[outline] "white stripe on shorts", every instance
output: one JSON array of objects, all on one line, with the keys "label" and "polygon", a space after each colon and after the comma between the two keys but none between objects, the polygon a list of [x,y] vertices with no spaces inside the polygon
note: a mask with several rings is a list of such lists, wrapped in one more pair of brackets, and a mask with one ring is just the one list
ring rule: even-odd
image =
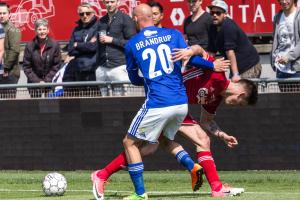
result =
[{"label": "white stripe on shorts", "polygon": [[137,118],[132,127],[128,132],[129,134],[135,136],[138,128],[143,119],[147,113],[148,111],[148,109],[143,109],[143,110],[139,116]]},{"label": "white stripe on shorts", "polygon": [[180,105],[176,105],[167,107],[146,109],[141,108],[136,115],[133,120],[128,131],[128,134],[141,140],[147,141],[151,143],[156,143],[161,133],[167,138],[174,141],[174,137],[187,113],[188,108],[187,104],[182,104]]}]

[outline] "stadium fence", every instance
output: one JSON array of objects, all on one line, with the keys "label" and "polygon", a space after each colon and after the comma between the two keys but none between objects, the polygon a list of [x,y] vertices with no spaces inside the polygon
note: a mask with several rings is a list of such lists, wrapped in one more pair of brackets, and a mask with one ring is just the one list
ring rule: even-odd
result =
[{"label": "stadium fence", "polygon": [[[44,98],[48,99],[55,98],[95,98],[102,97],[100,90],[106,88],[108,92],[108,97],[140,97],[145,96],[144,87],[142,86],[135,86],[128,82],[109,82],[94,81],[90,82],[74,82],[52,83],[40,83],[18,84],[8,84],[0,85],[0,100],[19,99],[37,99]],[[262,79],[252,79],[258,86],[258,94],[285,93],[300,93],[300,78],[280,79]],[[63,89],[63,93],[58,90]],[[59,92],[54,93],[55,91]]]}]

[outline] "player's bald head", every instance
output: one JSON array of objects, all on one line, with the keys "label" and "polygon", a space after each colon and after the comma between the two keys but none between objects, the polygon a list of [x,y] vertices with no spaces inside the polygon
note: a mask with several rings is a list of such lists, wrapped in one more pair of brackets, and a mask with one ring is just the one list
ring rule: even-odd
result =
[{"label": "player's bald head", "polygon": [[152,18],[152,9],[149,5],[145,4],[141,4],[137,6],[134,10],[133,14],[135,18],[135,21],[138,23],[153,23]]}]

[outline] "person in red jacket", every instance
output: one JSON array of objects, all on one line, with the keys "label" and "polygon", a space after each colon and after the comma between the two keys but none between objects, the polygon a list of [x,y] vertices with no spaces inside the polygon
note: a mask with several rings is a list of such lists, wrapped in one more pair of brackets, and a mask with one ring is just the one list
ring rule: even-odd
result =
[{"label": "person in red jacket", "polygon": [[[48,35],[49,33],[49,25],[47,19],[38,19],[35,23],[35,29],[36,35],[32,41],[28,42],[25,48],[23,62],[23,66],[24,72],[27,77],[27,83],[48,83],[52,82],[52,79],[58,70],[61,62],[61,54],[60,50],[59,43]],[[29,92],[32,97],[41,97],[42,90],[35,88],[29,88]]]}]

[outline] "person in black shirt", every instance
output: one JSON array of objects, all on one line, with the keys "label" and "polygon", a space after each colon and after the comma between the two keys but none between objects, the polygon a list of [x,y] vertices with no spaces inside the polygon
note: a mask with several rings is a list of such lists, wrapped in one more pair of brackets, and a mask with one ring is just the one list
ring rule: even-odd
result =
[{"label": "person in black shirt", "polygon": [[219,52],[223,56],[230,60],[231,64],[231,69],[230,76],[232,81],[236,82],[243,78],[259,78],[261,73],[261,68],[260,59],[258,53],[242,29],[231,19],[227,15],[228,10],[228,6],[225,1],[219,0],[214,0],[210,6],[210,13],[213,18],[213,28],[211,29],[209,41],[209,46],[208,51],[214,53]]},{"label": "person in black shirt", "polygon": [[203,9],[201,5],[202,4],[202,0],[187,0],[192,15],[191,15],[185,19],[184,24],[184,33],[187,37],[188,43],[190,46],[195,45],[200,45],[206,51],[208,47],[209,37],[208,33],[210,28],[212,24],[212,18],[209,13],[208,13],[204,10]]},{"label": "person in black shirt", "polygon": [[[100,18],[98,26],[98,40],[97,63],[98,67],[96,71],[96,76],[98,81],[129,81],[128,75],[126,69],[126,62],[124,50],[125,45],[130,38],[136,33],[136,29],[135,24],[131,18],[126,14],[118,10],[119,0],[103,0],[107,10],[107,14],[101,18]],[[101,88],[101,92],[102,96],[108,96],[108,91],[106,87]],[[121,95],[124,95],[124,92],[121,92]]]}]

